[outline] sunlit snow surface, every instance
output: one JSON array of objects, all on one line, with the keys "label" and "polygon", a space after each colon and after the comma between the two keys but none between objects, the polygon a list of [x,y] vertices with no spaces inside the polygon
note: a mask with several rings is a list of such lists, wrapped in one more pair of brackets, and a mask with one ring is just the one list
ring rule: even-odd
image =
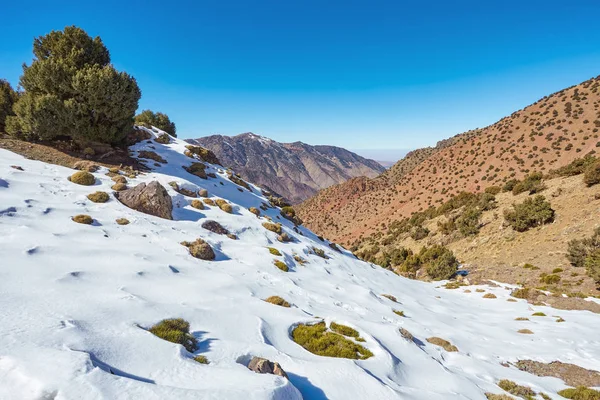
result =
[{"label": "sunlit snow surface", "polygon": [[[193,161],[183,154],[186,143],[175,139],[170,145],[142,142],[130,149],[155,151],[169,162],[128,182],[129,186],[158,179],[168,190],[174,202],[173,222],[140,213],[123,206],[113,197],[105,204],[92,203],[85,196],[98,189],[111,193],[112,182],[103,168],[96,173],[97,185],[88,188],[67,181],[73,170],[24,158],[0,149],[0,399],[300,399],[485,399],[484,392],[502,393],[495,382],[507,378],[560,399],[555,393],[567,386],[558,379],[537,377],[499,363],[521,359],[568,362],[600,370],[600,316],[586,311],[565,311],[528,305],[525,301],[507,302],[509,291],[503,287],[485,288],[499,298],[485,299],[471,287],[472,293],[441,288],[439,284],[407,280],[376,266],[358,260],[349,253],[339,254],[303,227],[301,236],[292,230],[293,224],[281,218],[285,231],[297,240],[292,243],[280,243],[247,208],[266,202],[258,188],[241,192],[218,165],[207,169],[218,176],[203,181],[182,169]],[[309,353],[289,338],[295,323],[317,321],[321,318],[357,328],[375,357],[361,361],[321,357]],[[185,317],[199,341],[199,353],[209,358],[210,365],[200,365],[180,346],[159,339],[144,330],[164,318]],[[225,198],[235,206],[231,215],[215,207],[199,211],[189,205],[191,199],[178,194],[167,183],[173,181],[194,189],[206,188],[211,197]],[[253,355],[279,362],[291,379],[253,373],[244,366]],[[179,242],[203,237],[217,251],[217,261],[209,262],[192,258]],[[215,219],[239,237],[238,241],[207,231],[200,226],[205,219]],[[266,246],[278,247],[290,269],[286,274],[275,267]],[[425,341],[430,336],[439,336],[457,345],[459,352],[449,353]],[[261,300],[276,294],[293,304],[292,308],[277,307]],[[76,214],[89,214],[96,222],[92,225],[80,225],[70,220]],[[417,338],[417,343],[406,341],[398,331],[403,326]],[[325,260],[309,252],[313,246],[323,249],[331,259]],[[304,267],[293,262],[293,253],[309,261]],[[132,224],[119,227],[114,219],[128,218]],[[277,221],[278,208],[263,213]],[[523,327],[534,331],[533,336],[516,333]],[[531,317],[534,311],[543,311],[548,317]],[[404,310],[405,319],[394,314],[393,310]],[[399,304],[380,296],[394,295]],[[515,317],[530,317],[529,322],[515,321]],[[555,323],[558,315],[567,321]],[[22,166],[23,172],[9,166]]]}]

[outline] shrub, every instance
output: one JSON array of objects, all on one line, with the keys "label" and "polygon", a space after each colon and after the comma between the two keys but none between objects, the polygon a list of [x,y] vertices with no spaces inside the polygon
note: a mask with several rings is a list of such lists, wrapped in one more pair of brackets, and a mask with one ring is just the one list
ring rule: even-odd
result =
[{"label": "shrub", "polygon": [[539,316],[543,317],[547,315],[546,314],[542,312],[536,312],[531,315],[533,316]]},{"label": "shrub", "polygon": [[282,256],[281,252],[277,249],[272,247],[268,247],[270,254],[277,256]]},{"label": "shrub", "polygon": [[196,209],[203,210],[204,208],[204,203],[197,199],[195,199],[190,203],[192,207]]},{"label": "shrub", "polygon": [[331,322],[330,327],[331,330],[335,332],[343,335],[349,337],[359,338],[360,337],[359,332],[352,328],[344,325],[335,323],[336,322]]},{"label": "shrub", "polygon": [[195,337],[189,333],[190,326],[188,322],[180,318],[175,319],[166,319],[156,324],[149,329],[149,332],[162,339],[174,343],[180,344],[190,352],[193,352],[197,350],[197,341]]},{"label": "shrub", "polygon": [[482,297],[488,299],[494,299],[498,297],[492,293],[487,293]]},{"label": "shrub", "polygon": [[501,192],[501,188],[498,186],[489,186],[491,187],[487,187],[484,191],[484,193],[486,193],[490,194],[495,195]]},{"label": "shrub", "polygon": [[586,257],[584,264],[587,273],[596,283],[600,283],[600,249],[594,251]]},{"label": "shrub", "polygon": [[431,337],[426,339],[427,341],[428,342],[437,346],[439,346],[445,349],[446,351],[451,352],[457,352],[458,348],[450,343],[450,342],[441,338],[437,337]]},{"label": "shrub", "polygon": [[397,300],[395,296],[387,294],[382,294],[381,296],[386,298],[394,302],[397,302]]},{"label": "shrub", "polygon": [[208,198],[204,198],[203,200],[204,204],[211,206],[215,206],[215,202],[212,199]]},{"label": "shrub", "polygon": [[272,304],[280,306],[289,308],[291,305],[291,304],[282,298],[278,296],[271,296],[264,300],[264,301]]},{"label": "shrub", "polygon": [[516,396],[521,397],[525,399],[529,398],[533,398],[536,394],[531,388],[524,386],[519,385],[514,382],[505,379],[498,382],[498,386],[504,390]]},{"label": "shrub", "polygon": [[325,253],[325,251],[321,249],[316,247],[312,247],[312,252],[316,255],[322,258],[327,259],[328,259],[328,257]]},{"label": "shrub", "polygon": [[248,210],[253,214],[257,216],[258,218],[260,215],[260,210],[255,207],[250,207]]},{"label": "shrub", "polygon": [[186,242],[188,241],[181,242],[182,245],[188,248],[190,255],[196,258],[204,260],[214,260],[216,256],[212,248],[208,243],[201,239],[197,239],[193,242]]},{"label": "shrub", "polygon": [[600,161],[597,161],[597,162],[588,167],[585,172],[583,180],[585,184],[589,187],[594,185],[600,183]]},{"label": "shrub", "polygon": [[109,200],[109,196],[106,192],[98,191],[87,195],[88,199],[93,202],[98,203],[104,203],[108,201]]},{"label": "shrub", "polygon": [[570,388],[559,391],[558,394],[563,397],[568,399],[579,400],[600,400],[600,391],[599,391],[582,386],[575,388]]},{"label": "shrub", "polygon": [[185,145],[186,151],[184,154],[194,159],[196,155],[197,156],[204,161],[213,164],[221,165],[221,163],[213,152],[201,146]]},{"label": "shrub", "polygon": [[268,222],[266,222],[262,224],[264,228],[272,232],[279,234],[281,234],[282,230],[281,228],[281,224],[277,224]]},{"label": "shrub", "polygon": [[503,192],[511,192],[519,181],[516,179],[509,179],[504,185],[502,189]]},{"label": "shrub", "polygon": [[[175,123],[171,122],[169,118],[166,114],[159,112],[154,112],[150,110],[143,110],[141,113],[135,116],[135,124],[143,126],[150,128],[153,126],[161,130],[166,132],[172,136],[177,138],[176,132],[176,128]],[[170,139],[167,138],[168,141],[164,144],[170,143]]]},{"label": "shrub", "polygon": [[404,311],[398,310],[393,310],[393,312],[397,315],[401,317],[405,317]]},{"label": "shrub", "polygon": [[116,175],[112,177],[111,180],[116,183],[122,183],[126,184],[127,183],[127,179],[124,176],[120,175]]},{"label": "shrub", "polygon": [[534,332],[528,329],[521,329],[517,331],[518,333],[525,334],[534,334]]},{"label": "shrub", "polygon": [[117,72],[110,63],[109,53],[99,37],[93,39],[83,30],[73,25],[61,31],[55,31],[35,39],[33,47],[34,59],[30,66],[24,66],[20,84],[25,90],[25,94],[18,99],[13,108],[16,115],[7,119],[7,132],[30,139],[52,139],[59,135],[67,136],[79,142],[95,141],[107,143],[121,143],[133,128],[133,118],[141,93],[134,78],[123,72]]},{"label": "shrub", "polygon": [[88,215],[81,214],[73,217],[72,218],[73,221],[78,223],[85,224],[92,224],[93,222],[93,218]]},{"label": "shrub", "polygon": [[332,357],[354,359],[366,359],[372,357],[373,353],[366,348],[348,339],[341,335],[328,331],[324,321],[313,325],[299,324],[292,332],[292,337],[294,341],[310,352],[317,355]]},{"label": "shrub", "polygon": [[285,232],[282,232],[277,238],[278,241],[286,243],[289,242],[293,241],[293,238]]},{"label": "shrub", "polygon": [[417,226],[412,230],[410,235],[412,239],[416,240],[417,241],[423,239],[429,235],[430,231],[426,228],[421,226]]},{"label": "shrub", "polygon": [[426,269],[428,275],[434,280],[441,280],[448,279],[455,274],[459,264],[452,251],[441,245],[435,245],[431,247],[422,249],[419,256]]},{"label": "shrub", "polygon": [[158,154],[156,152],[143,150],[138,152],[138,158],[145,159],[150,159],[159,163],[167,163],[167,161]]},{"label": "shrub", "polygon": [[597,228],[594,232],[591,237],[583,239],[575,239],[570,241],[568,245],[567,258],[575,267],[585,267],[588,274],[595,281],[600,283],[600,228]]},{"label": "shrub", "polygon": [[559,275],[555,274],[550,274],[548,275],[544,275],[540,277],[540,282],[546,284],[553,284],[558,283],[561,279],[561,277]]},{"label": "shrub", "polygon": [[533,227],[549,223],[553,221],[555,212],[551,207],[550,203],[541,195],[539,195],[534,198],[527,198],[520,204],[513,204],[514,211],[505,210],[504,218],[512,228],[520,233]]},{"label": "shrub", "polygon": [[548,175],[551,177],[562,176],[572,176],[582,174],[592,165],[597,161],[597,158],[591,155],[587,155],[582,158],[578,158],[574,159],[571,163],[555,170],[550,171]]},{"label": "shrub", "polygon": [[86,171],[78,171],[69,177],[68,180],[74,183],[82,185],[90,186],[94,184],[95,182],[95,176],[90,173]]},{"label": "shrub", "polygon": [[203,179],[207,179],[207,175],[205,171],[206,167],[206,165],[202,163],[198,162],[194,162],[189,166],[183,166],[183,170],[184,169],[189,173],[199,177]]},{"label": "shrub", "polygon": [[128,219],[124,218],[119,218],[115,220],[118,225],[127,225],[131,222]]},{"label": "shrub", "polygon": [[111,187],[112,190],[117,191],[121,191],[127,189],[127,185],[123,183],[117,183],[112,186]]},{"label": "shrub", "polygon": [[229,204],[226,200],[222,199],[219,199],[215,200],[215,202],[223,212],[232,213],[233,210],[231,204]]},{"label": "shrub", "polygon": [[288,272],[289,271],[289,267],[283,262],[279,260],[274,260],[274,264],[276,267],[284,272]]},{"label": "shrub", "polygon": [[543,175],[540,173],[533,173],[528,175],[521,181],[515,184],[512,190],[513,195],[515,195],[528,191],[530,195],[537,193],[546,189],[546,185],[542,181]]},{"label": "shrub", "polygon": [[5,125],[7,117],[14,115],[13,111],[13,107],[14,103],[18,100],[18,93],[14,91],[9,82],[3,79],[0,79],[0,132],[5,132]]},{"label": "shrub", "polygon": [[160,135],[155,139],[155,142],[162,144],[169,144],[171,141],[169,134],[164,134],[164,133]]},{"label": "shrub", "polygon": [[465,236],[469,236],[478,234],[480,229],[480,223],[479,221],[482,213],[479,209],[472,207],[474,208],[469,208],[463,212],[461,216],[456,220],[456,224],[460,232]]}]

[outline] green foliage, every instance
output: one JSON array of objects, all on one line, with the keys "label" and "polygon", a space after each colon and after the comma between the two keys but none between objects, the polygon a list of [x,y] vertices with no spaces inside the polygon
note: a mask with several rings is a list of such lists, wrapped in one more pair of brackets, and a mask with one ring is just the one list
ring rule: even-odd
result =
[{"label": "green foliage", "polygon": [[93,219],[91,216],[83,214],[79,214],[81,215],[77,215],[72,218],[73,221],[82,224],[88,224],[88,225],[93,223]]},{"label": "green foliage", "polygon": [[597,184],[600,183],[600,161],[598,161],[588,167],[585,171],[583,180],[585,184],[589,187]]},{"label": "green foliage", "polygon": [[549,177],[568,176],[573,176],[578,175],[583,173],[598,160],[597,158],[592,155],[587,155],[582,158],[577,158],[567,165],[557,169],[550,171],[548,175]]},{"label": "green foliage", "polygon": [[428,275],[434,280],[441,280],[448,279],[455,274],[459,264],[452,251],[441,245],[435,245],[429,248],[423,248],[419,254],[421,261],[426,269]]},{"label": "green foliage", "polygon": [[81,143],[92,141],[116,144],[122,142],[133,126],[133,118],[141,93],[134,78],[123,72],[117,72],[111,64],[108,51],[98,36],[92,40],[82,29],[72,26],[60,31],[53,31],[47,35],[36,38],[34,42],[34,60],[30,66],[24,66],[20,82],[26,93],[18,99],[13,108],[16,115],[7,119],[7,132],[16,136],[34,140],[49,140],[59,136],[67,136]]},{"label": "green foliage", "polygon": [[0,79],[0,132],[5,132],[6,117],[14,115],[13,111],[13,107],[14,103],[18,100],[19,96],[17,92],[13,90],[13,89],[8,81]]},{"label": "green foliage", "polygon": [[513,195],[515,195],[528,191],[530,195],[537,193],[546,189],[546,185],[542,181],[543,175],[540,173],[532,173],[527,175],[523,180],[515,184],[512,190]]},{"label": "green foliage", "polygon": [[493,194],[491,195],[496,195],[500,193],[502,189],[498,186],[489,186],[491,187],[487,187],[484,191],[484,193]]},{"label": "green foliage", "polygon": [[588,255],[585,260],[584,265],[587,273],[596,283],[600,283],[600,249],[597,249]]},{"label": "green foliage", "polygon": [[149,331],[156,336],[173,343],[177,343],[183,345],[188,351],[193,352],[197,350],[197,341],[195,337],[189,333],[190,326],[188,322],[180,318],[176,319],[165,319],[150,328]]},{"label": "green foliage", "polygon": [[512,228],[519,232],[525,231],[533,227],[549,223],[553,221],[555,212],[551,207],[550,203],[542,195],[538,195],[534,198],[528,198],[523,201],[523,203],[513,205],[514,211],[505,210],[504,218]]},{"label": "green foliage", "polygon": [[568,399],[577,400],[600,400],[600,391],[599,391],[582,386],[575,388],[570,388],[559,391],[558,394],[563,397]]},{"label": "green foliage", "polygon": [[480,219],[482,212],[477,208],[469,208],[464,211],[460,217],[456,220],[456,224],[460,232],[465,236],[469,236],[478,234],[480,229]]},{"label": "green foliage", "polygon": [[87,195],[88,199],[93,202],[98,203],[104,203],[108,201],[109,200],[109,196],[106,192],[98,191]]},{"label": "green foliage", "polygon": [[338,324],[334,322],[333,321],[330,325],[330,329],[335,332],[349,337],[359,338],[360,337],[359,332],[352,328],[341,324]]},{"label": "green foliage", "polygon": [[193,358],[194,360],[195,361],[201,364],[209,364],[209,362],[207,358],[205,356],[201,355],[198,355]]},{"label": "green foliage", "polygon": [[512,192],[514,188],[519,181],[516,179],[511,179],[507,181],[502,188],[502,191],[505,192]]},{"label": "green foliage", "polygon": [[547,275],[542,275],[540,278],[540,282],[546,284],[553,284],[558,283],[561,279],[561,277],[559,275],[555,274],[549,274]]},{"label": "green foliage", "polygon": [[339,334],[329,331],[324,322],[312,325],[300,324],[292,331],[292,337],[294,341],[312,353],[318,355],[332,357],[354,359],[366,359],[373,356],[372,352],[366,348],[350,340]]},{"label": "green foliage", "polygon": [[533,316],[539,316],[543,317],[547,315],[546,314],[542,312],[536,312],[531,315]]},{"label": "green foliage", "polygon": [[86,171],[78,171],[72,175],[68,178],[71,182],[82,185],[89,186],[94,184],[95,183],[95,179],[94,175]]},{"label": "green foliage", "polygon": [[275,260],[274,263],[275,266],[279,269],[284,272],[288,272],[289,271],[289,267],[283,262],[279,260]]},{"label": "green foliage", "polygon": [[150,128],[153,126],[161,130],[166,132],[172,136],[177,138],[176,132],[176,128],[175,123],[170,121],[169,117],[165,114],[160,112],[154,112],[150,110],[143,110],[141,113],[135,116],[135,124],[143,126]]}]

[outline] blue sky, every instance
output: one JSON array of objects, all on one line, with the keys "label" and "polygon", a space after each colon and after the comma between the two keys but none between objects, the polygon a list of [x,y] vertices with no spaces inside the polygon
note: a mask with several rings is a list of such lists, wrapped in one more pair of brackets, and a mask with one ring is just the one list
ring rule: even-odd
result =
[{"label": "blue sky", "polygon": [[0,76],[16,85],[23,62],[31,62],[32,38],[74,23],[93,36],[99,35],[110,50],[114,65],[134,75],[143,91],[140,107],[166,112],[176,122],[180,136],[195,137],[218,133],[230,135],[250,131],[279,140],[338,145],[352,149],[399,149],[425,146],[462,131],[487,125],[547,94],[600,74],[600,1],[419,1],[316,1],[155,1],[52,2],[32,0],[26,3],[8,2],[2,6],[2,23],[0,27]]}]

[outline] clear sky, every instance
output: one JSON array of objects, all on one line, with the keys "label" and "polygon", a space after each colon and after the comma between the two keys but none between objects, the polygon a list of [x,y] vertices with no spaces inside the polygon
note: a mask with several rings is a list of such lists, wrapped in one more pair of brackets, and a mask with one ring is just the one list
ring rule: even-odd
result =
[{"label": "clear sky", "polygon": [[402,149],[433,145],[436,141],[472,128],[488,125],[545,95],[600,74],[600,0],[408,1],[351,0],[195,1],[43,1],[33,0],[26,2],[6,1],[0,8],[0,76],[16,85],[23,63],[32,61],[32,38],[75,23],[93,36],[99,35],[110,50],[113,64],[135,76],[143,92],[140,107],[166,112],[177,124],[180,137],[195,137],[218,133],[229,135],[250,131],[281,141],[302,141],[312,144],[331,144],[353,149]]}]

